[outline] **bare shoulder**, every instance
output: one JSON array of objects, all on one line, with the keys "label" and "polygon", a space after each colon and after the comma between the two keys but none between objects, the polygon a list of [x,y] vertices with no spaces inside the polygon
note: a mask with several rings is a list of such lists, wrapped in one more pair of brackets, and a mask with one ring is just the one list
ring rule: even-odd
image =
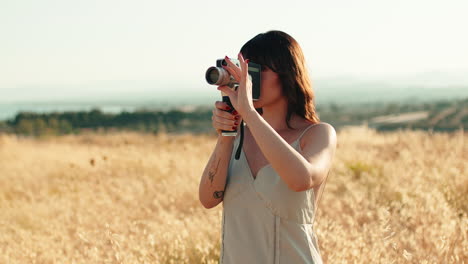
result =
[{"label": "bare shoulder", "polygon": [[321,122],[314,125],[306,131],[301,139],[301,149],[303,149],[310,145],[313,145],[317,148],[322,148],[320,149],[326,148],[334,151],[336,147],[337,143],[337,136],[335,128],[330,124],[325,122]]}]

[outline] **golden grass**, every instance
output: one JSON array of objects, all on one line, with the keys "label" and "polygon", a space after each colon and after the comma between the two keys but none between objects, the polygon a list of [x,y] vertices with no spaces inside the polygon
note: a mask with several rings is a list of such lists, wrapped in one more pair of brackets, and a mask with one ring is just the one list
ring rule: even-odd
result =
[{"label": "golden grass", "polygon": [[[12,135],[0,135],[0,263],[217,263],[219,255],[222,205],[205,210],[198,200],[198,186],[202,171],[215,144],[215,138],[208,136],[176,135],[156,135],[122,132],[111,134],[91,134],[34,139],[23,138]],[[346,128],[338,132],[338,149],[319,208],[315,227],[325,263],[465,263],[468,258],[467,219],[468,176],[466,172],[468,147],[462,130],[452,134],[415,131],[400,131],[382,134],[366,127]]]}]

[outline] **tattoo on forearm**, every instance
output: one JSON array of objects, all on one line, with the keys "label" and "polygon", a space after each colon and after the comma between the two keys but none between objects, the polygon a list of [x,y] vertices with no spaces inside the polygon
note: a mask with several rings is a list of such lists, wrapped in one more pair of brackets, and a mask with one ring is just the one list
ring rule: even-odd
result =
[{"label": "tattoo on forearm", "polygon": [[[219,158],[215,168],[210,168],[209,173],[208,171],[209,177],[211,184],[213,183],[214,176],[216,175],[217,171],[220,161],[220,160]],[[215,154],[214,159],[216,159],[216,155]]]},{"label": "tattoo on forearm", "polygon": [[214,198],[219,199],[223,197],[224,193],[224,191],[215,191],[213,194]]}]

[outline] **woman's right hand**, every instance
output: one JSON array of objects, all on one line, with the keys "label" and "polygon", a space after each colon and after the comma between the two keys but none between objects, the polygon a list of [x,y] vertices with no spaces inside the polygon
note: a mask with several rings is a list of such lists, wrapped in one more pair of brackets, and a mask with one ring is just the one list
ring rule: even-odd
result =
[{"label": "woman's right hand", "polygon": [[220,101],[215,101],[215,109],[213,109],[212,122],[213,127],[214,127],[220,136],[223,130],[232,131],[236,131],[238,126],[241,121],[241,116],[234,110],[232,113],[226,112],[231,110],[227,103]]}]

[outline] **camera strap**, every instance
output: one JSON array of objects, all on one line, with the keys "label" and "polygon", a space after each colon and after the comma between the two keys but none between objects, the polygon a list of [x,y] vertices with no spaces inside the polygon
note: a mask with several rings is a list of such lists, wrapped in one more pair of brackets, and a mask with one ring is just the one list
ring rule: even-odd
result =
[{"label": "camera strap", "polygon": [[242,120],[240,128],[241,131],[239,145],[238,145],[235,157],[236,160],[239,160],[240,156],[243,143],[244,133],[244,121]]},{"label": "camera strap", "polygon": [[[238,160],[239,160],[243,143],[244,135],[244,121],[242,120],[240,128],[240,137],[239,144],[236,151],[235,159]],[[261,115],[263,114],[263,109],[261,108],[256,108],[257,112]]]}]

